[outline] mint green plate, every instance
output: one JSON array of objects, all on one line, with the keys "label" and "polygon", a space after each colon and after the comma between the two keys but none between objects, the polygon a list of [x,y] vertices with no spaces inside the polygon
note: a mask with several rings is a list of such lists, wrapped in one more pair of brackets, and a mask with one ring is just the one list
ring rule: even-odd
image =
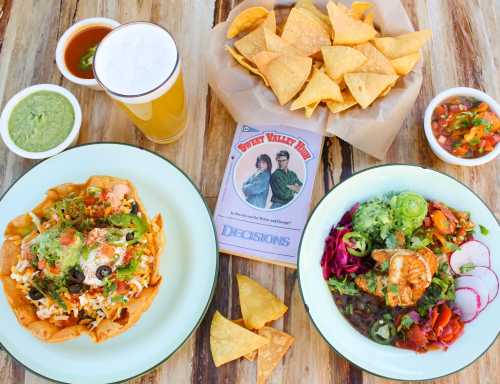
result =
[{"label": "mint green plate", "polygon": [[13,184],[0,200],[0,244],[7,223],[13,218],[28,211],[41,201],[49,188],[66,182],[81,183],[93,175],[108,175],[129,179],[134,183],[149,215],[161,213],[165,223],[166,247],[161,257],[160,270],[163,280],[158,294],[150,308],[133,327],[123,334],[97,345],[86,335],[74,340],[58,344],[44,343],[35,338],[18,323],[2,291],[0,295],[0,342],[6,351],[30,370],[49,379],[64,382],[93,384],[123,381],[144,373],[166,360],[187,340],[202,320],[213,295],[218,271],[218,257],[216,237],[210,213],[199,191],[185,174],[161,156],[133,146],[114,143],[101,143],[75,147],[36,165]]}]

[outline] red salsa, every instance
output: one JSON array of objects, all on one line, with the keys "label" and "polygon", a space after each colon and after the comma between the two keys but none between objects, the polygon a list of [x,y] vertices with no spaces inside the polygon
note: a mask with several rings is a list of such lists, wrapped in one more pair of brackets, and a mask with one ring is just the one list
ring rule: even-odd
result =
[{"label": "red salsa", "polygon": [[109,26],[95,25],[81,30],[70,40],[65,49],[65,62],[68,69],[74,76],[85,79],[90,79],[94,78],[92,65],[94,56],[97,46],[100,42],[111,30]]},{"label": "red salsa", "polygon": [[433,112],[432,121],[432,127],[433,133],[440,145],[447,151],[455,156],[462,158],[476,158],[485,155],[494,150],[495,146],[500,140],[500,119],[490,108],[488,104],[471,97],[465,97],[459,96],[448,99],[437,107]]}]

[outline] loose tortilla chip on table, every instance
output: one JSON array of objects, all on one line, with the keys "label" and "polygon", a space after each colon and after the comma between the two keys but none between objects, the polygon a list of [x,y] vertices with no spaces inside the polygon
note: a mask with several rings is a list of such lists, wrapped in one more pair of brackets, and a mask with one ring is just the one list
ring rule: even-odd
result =
[{"label": "loose tortilla chip on table", "polygon": [[260,335],[268,339],[269,343],[258,349],[257,368],[257,384],[264,384],[269,377],[271,376],[272,372],[287,352],[293,343],[294,339],[293,337],[285,333],[270,327],[265,327],[258,331]]},{"label": "loose tortilla chip on table", "polygon": [[269,51],[281,53],[290,53],[298,55],[302,55],[302,51],[296,48],[292,45],[281,38],[281,37],[269,30],[265,29],[264,33],[265,35],[266,48],[268,52]]},{"label": "loose tortilla chip on table", "polygon": [[234,45],[239,52],[246,58],[250,61],[254,55],[261,51],[266,50],[265,29],[267,29],[275,33],[276,31],[276,20],[274,11],[270,11],[267,16],[263,23],[257,28],[241,38],[240,40],[235,41]]},{"label": "loose tortilla chip on table", "polygon": [[419,31],[405,34],[395,37],[388,37],[376,38],[374,41],[375,46],[387,57],[390,59],[395,59],[418,52],[431,37],[431,30],[427,29]]},{"label": "loose tortilla chip on table", "polygon": [[226,36],[228,39],[232,39],[240,33],[250,30],[254,29],[265,20],[269,12],[266,8],[258,6],[252,7],[246,9],[236,16],[229,27]]},{"label": "loose tortilla chip on table", "polygon": [[298,98],[291,104],[290,110],[294,110],[299,109],[323,100],[331,100],[340,102],[343,101],[340,88],[336,82],[331,79],[322,71],[315,69],[312,77]]},{"label": "loose tortilla chip on table", "polygon": [[247,328],[252,329],[261,329],[267,323],[275,320],[283,316],[289,307],[284,304],[273,294],[255,281],[244,275],[237,274],[237,279],[239,290],[240,305],[243,319]]},{"label": "loose tortilla chip on table", "polygon": [[[258,350],[255,350],[251,352],[244,355],[243,356],[246,360],[253,361],[254,361],[257,356]],[[245,327],[244,320],[242,318],[238,319],[232,320],[234,323],[242,327]]]},{"label": "loose tortilla chip on table", "polygon": [[302,52],[304,56],[309,56],[319,52],[321,47],[327,45],[331,45],[330,33],[319,19],[306,9],[300,8],[292,8],[285,24],[281,38],[291,44]]},{"label": "loose tortilla chip on table", "polygon": [[343,102],[327,101],[326,100],[326,104],[329,109],[331,113],[335,114],[346,110],[356,105],[358,103],[357,102],[348,90],[342,92],[342,95],[344,100]]},{"label": "loose tortilla chip on table", "polygon": [[264,75],[268,81],[280,104],[283,105],[290,101],[301,89],[308,77],[312,66],[312,60],[311,58],[290,54],[283,54],[268,63],[264,69]]},{"label": "loose tortilla chip on table", "polygon": [[368,60],[360,51],[353,48],[345,46],[329,46],[327,47],[322,47],[321,50],[325,66],[326,73],[334,80],[338,82],[341,81],[344,74],[349,72],[353,72]]},{"label": "loose tortilla chip on table", "polygon": [[250,62],[246,61],[245,57],[241,55],[235,50],[231,47],[227,45],[226,44],[225,48],[238,63],[246,69],[252,73],[262,78],[266,86],[270,86],[267,80],[264,75],[260,72],[258,68],[254,67]]},{"label": "loose tortilla chip on table", "polygon": [[364,43],[372,39],[376,36],[377,32],[372,26],[359,20],[357,20],[347,14],[337,5],[331,0],[327,5],[327,9],[334,33],[334,45],[343,44],[359,44]]},{"label": "loose tortilla chip on table", "polygon": [[395,70],[398,75],[405,75],[412,71],[412,70],[420,59],[421,57],[420,51],[412,54],[395,59],[391,60],[391,63]]},{"label": "loose tortilla chip on table", "polygon": [[351,5],[351,16],[359,20],[363,19],[364,13],[368,10],[373,7],[373,4],[369,2],[359,1],[354,1]]},{"label": "loose tortilla chip on table", "polygon": [[397,75],[391,75],[368,73],[349,73],[344,76],[344,79],[348,88],[353,96],[363,109],[367,108],[371,104],[375,101],[380,94],[389,86],[393,84],[397,81],[398,77]]},{"label": "loose tortilla chip on table", "polygon": [[362,65],[355,70],[355,72],[360,72],[375,73],[392,75],[397,74],[395,70],[389,59],[388,59],[376,48],[370,43],[363,43],[365,44],[356,45],[355,48],[364,55],[368,59]]},{"label": "loose tortilla chip on table", "polygon": [[266,338],[258,335],[242,327],[227,319],[216,311],[212,319],[210,334],[210,346],[213,359],[216,367],[239,358],[261,347],[270,342]]},{"label": "loose tortilla chip on table", "polygon": [[331,26],[330,21],[328,15],[322,12],[315,6],[314,1],[315,0],[298,0],[295,4],[296,9],[297,8],[303,8],[307,10],[323,22],[326,28],[326,29],[330,30]]}]

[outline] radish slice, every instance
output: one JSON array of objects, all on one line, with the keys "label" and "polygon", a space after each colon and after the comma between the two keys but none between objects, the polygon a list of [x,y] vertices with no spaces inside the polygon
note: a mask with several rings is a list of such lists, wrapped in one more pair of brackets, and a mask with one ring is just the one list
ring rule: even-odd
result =
[{"label": "radish slice", "polygon": [[461,312],[461,316],[462,320],[466,323],[470,322],[476,318],[479,313],[480,301],[480,297],[474,289],[467,287],[457,288],[455,294],[455,304],[459,308]]},{"label": "radish slice", "polygon": [[453,271],[457,274],[461,275],[460,267],[466,264],[471,264],[475,266],[491,267],[490,258],[490,253],[488,247],[482,243],[476,240],[472,240],[462,244],[459,249],[452,254],[450,258],[450,265]]},{"label": "radish slice", "polygon": [[485,283],[478,277],[474,276],[461,276],[455,280],[456,282],[456,288],[470,288],[474,290],[479,296],[480,300],[480,304],[478,310],[481,311],[485,308],[488,303],[489,290]]},{"label": "radish slice", "polygon": [[488,303],[492,302],[496,297],[498,293],[499,289],[499,279],[495,272],[490,268],[480,266],[475,268],[466,275],[470,276],[474,276],[480,278],[487,287],[488,289]]}]

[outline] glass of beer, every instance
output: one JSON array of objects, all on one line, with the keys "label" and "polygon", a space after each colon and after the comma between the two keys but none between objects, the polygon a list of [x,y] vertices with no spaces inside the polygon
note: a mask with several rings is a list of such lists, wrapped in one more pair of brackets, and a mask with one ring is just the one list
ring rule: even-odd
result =
[{"label": "glass of beer", "polygon": [[147,22],[133,22],[116,27],[101,41],[94,56],[93,67],[95,78],[100,85],[117,103],[128,115],[133,122],[151,141],[162,144],[175,141],[183,134],[186,124],[186,112],[183,82],[180,66],[180,57],[174,40],[168,31],[159,25]]}]

